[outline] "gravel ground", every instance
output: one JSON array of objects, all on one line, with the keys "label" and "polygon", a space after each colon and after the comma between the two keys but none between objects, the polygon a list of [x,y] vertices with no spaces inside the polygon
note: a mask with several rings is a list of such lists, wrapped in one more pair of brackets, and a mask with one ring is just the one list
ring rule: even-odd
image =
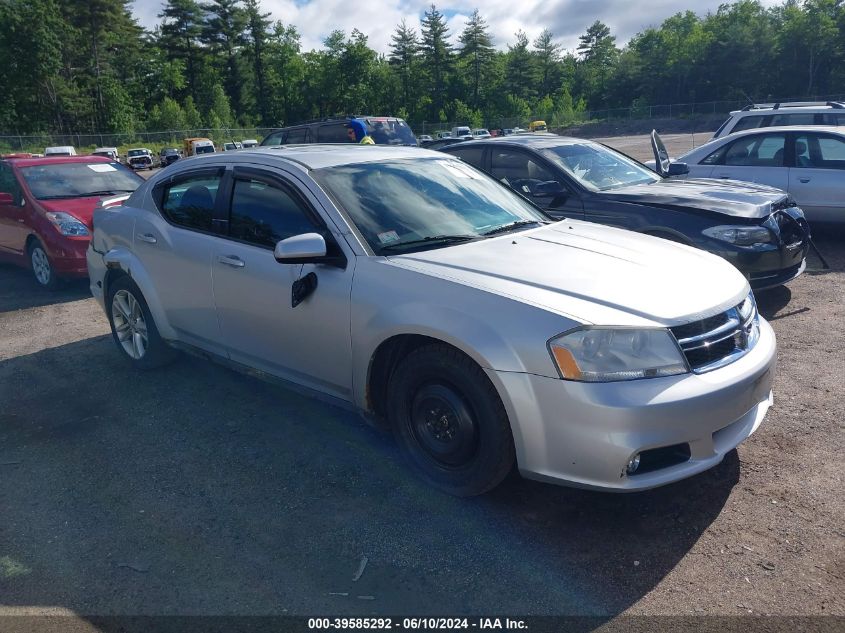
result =
[{"label": "gravel ground", "polygon": [[[125,366],[113,346],[105,318],[81,282],[53,294],[36,290],[26,271],[0,265],[0,613],[147,614],[558,614],[612,617],[622,614],[671,615],[845,615],[845,513],[843,507],[845,328],[845,232],[819,231],[818,244],[833,269],[823,273],[813,258],[808,272],[787,287],[759,294],[760,308],[776,330],[780,347],[774,406],[759,431],[710,472],[655,491],[624,496],[581,491],[510,478],[501,488],[480,498],[461,500],[443,496],[417,481],[403,464],[392,439],[366,425],[357,415],[200,359],[186,358],[163,370],[138,374]],[[368,562],[359,580],[352,580],[364,556]]]}]

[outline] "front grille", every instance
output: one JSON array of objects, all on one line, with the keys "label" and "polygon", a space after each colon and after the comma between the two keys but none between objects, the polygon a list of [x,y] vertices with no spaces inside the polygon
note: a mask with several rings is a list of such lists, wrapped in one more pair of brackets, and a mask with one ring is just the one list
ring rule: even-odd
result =
[{"label": "front grille", "polygon": [[759,335],[759,324],[757,311],[752,294],[744,302],[725,312],[699,321],[670,328],[683,352],[690,367],[695,373],[701,373],[721,367],[740,358],[754,346]]}]

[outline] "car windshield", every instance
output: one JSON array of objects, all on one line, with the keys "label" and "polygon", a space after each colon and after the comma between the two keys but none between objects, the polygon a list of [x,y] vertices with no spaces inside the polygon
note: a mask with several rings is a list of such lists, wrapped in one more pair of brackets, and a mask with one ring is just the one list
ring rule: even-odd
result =
[{"label": "car windshield", "polygon": [[419,160],[397,160],[330,167],[312,172],[315,178],[348,215],[376,254],[392,254],[442,246],[461,240],[481,239],[492,232],[515,223],[539,224],[549,220],[525,200],[489,177],[462,162],[452,159],[423,159]]},{"label": "car windshield", "polygon": [[629,185],[656,182],[661,178],[641,164],[601,145],[593,143],[578,143],[558,146],[544,149],[541,153],[590,190],[597,191],[605,191]]},{"label": "car windshield", "polygon": [[195,154],[214,153],[214,147],[210,145],[205,145],[203,146],[195,146],[194,150]]},{"label": "car windshield", "polygon": [[366,121],[368,134],[376,144],[397,145],[417,145],[417,141],[410,127],[403,119],[391,118],[368,118]]},{"label": "car windshield", "polygon": [[96,163],[67,163],[38,165],[21,168],[21,172],[32,194],[40,200],[110,195],[134,191],[144,181],[117,162],[98,162]]},{"label": "car windshield", "polygon": [[138,149],[128,150],[128,156],[131,157],[145,156],[148,152],[148,150]]}]

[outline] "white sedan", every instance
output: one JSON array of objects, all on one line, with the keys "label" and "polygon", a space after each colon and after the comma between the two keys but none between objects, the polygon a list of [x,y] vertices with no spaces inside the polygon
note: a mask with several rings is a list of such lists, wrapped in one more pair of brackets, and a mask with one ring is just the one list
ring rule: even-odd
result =
[{"label": "white sedan", "polygon": [[845,131],[840,127],[805,126],[752,129],[732,134],[709,142],[677,158],[677,162],[688,164],[690,177],[729,179],[767,184],[787,191],[802,209],[810,222],[828,222],[845,223]]}]

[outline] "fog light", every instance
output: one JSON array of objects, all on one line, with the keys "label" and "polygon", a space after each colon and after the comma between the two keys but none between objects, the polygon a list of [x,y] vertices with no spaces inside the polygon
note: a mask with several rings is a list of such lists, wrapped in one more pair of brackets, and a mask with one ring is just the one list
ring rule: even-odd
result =
[{"label": "fog light", "polygon": [[626,474],[630,475],[634,474],[637,470],[640,464],[640,454],[636,454],[628,463],[626,469]]}]

